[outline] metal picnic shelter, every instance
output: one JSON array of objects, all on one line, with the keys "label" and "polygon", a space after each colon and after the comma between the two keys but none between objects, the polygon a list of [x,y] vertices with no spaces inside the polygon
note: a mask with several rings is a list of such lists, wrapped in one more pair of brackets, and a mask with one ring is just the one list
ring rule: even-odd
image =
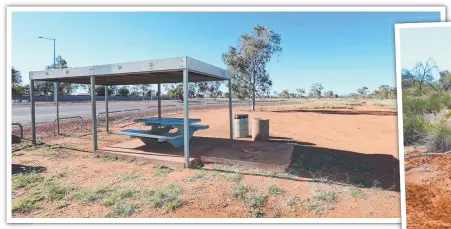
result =
[{"label": "metal picnic shelter", "polygon": [[[41,71],[33,71],[29,72],[30,84],[31,120],[32,140],[35,145],[36,143],[35,102],[34,95],[34,81],[62,82],[80,84],[90,84],[91,105],[92,115],[92,144],[93,154],[98,149],[97,144],[96,94],[95,85],[105,85],[105,104],[106,126],[107,133],[109,128],[108,117],[108,86],[119,85],[157,84],[158,112],[158,118],[161,118],[161,84],[170,83],[183,83],[183,105],[184,109],[183,126],[183,140],[185,167],[189,166],[189,152],[190,130],[189,107],[188,82],[221,81],[228,81],[229,95],[229,113],[230,139],[233,139],[232,112],[231,73],[226,70],[220,68],[186,56],[180,57],[114,64],[98,65],[94,66],[58,69],[52,69]],[[56,92],[56,118],[59,127],[59,112],[58,97]]]}]

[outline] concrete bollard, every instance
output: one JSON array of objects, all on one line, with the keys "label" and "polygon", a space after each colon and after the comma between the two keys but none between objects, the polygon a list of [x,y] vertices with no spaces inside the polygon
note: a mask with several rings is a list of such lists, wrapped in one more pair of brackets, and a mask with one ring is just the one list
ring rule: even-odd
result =
[{"label": "concrete bollard", "polygon": [[269,139],[269,119],[254,118],[252,121],[252,141],[268,141]]}]

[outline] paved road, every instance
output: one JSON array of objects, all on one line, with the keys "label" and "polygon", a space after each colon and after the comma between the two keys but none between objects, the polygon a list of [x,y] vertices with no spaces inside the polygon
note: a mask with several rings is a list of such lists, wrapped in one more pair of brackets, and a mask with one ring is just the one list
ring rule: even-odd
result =
[{"label": "paved road", "polygon": [[[90,117],[91,115],[91,107],[90,103],[72,104],[74,103],[61,103],[59,107],[60,118],[73,116]],[[115,102],[109,102],[109,107],[110,111],[137,109],[141,109],[142,112],[147,106],[155,106],[157,105],[156,101],[136,102],[131,102],[117,101]],[[56,117],[56,106],[47,104],[37,103],[36,108],[36,122],[41,122],[54,121]],[[16,123],[26,124],[31,122],[31,105],[13,105],[12,110],[12,122],[18,122]],[[184,105],[179,101],[174,101],[166,100],[162,102],[162,110],[173,110],[175,105],[180,108]],[[105,112],[105,105],[103,101],[98,101],[96,105],[96,113]],[[199,107],[202,103],[199,101],[190,101],[190,107]],[[218,102],[208,101],[207,105],[212,106],[210,105]],[[147,109],[150,111],[157,111],[156,107]],[[267,101],[256,101],[256,103],[261,103]],[[234,101],[235,106],[239,101]]]},{"label": "paved road", "polygon": [[[74,116],[91,117],[91,106],[88,102],[87,104],[83,104],[61,105],[59,107],[60,118]],[[12,122],[16,122],[24,124],[31,122],[31,106],[27,105],[21,105],[19,106],[13,106],[12,111]],[[43,106],[36,105],[36,122],[54,121],[56,117],[56,106],[47,105]],[[152,105],[156,105],[156,103],[142,103],[120,102],[109,102],[109,107],[110,111],[122,110],[135,109],[140,109],[144,110],[147,106]],[[105,105],[103,101],[101,102],[97,102],[96,107],[97,113],[101,112],[105,112]],[[169,105],[174,105],[178,104],[180,106],[181,102],[169,101],[162,102],[162,106]],[[174,109],[174,107],[162,107],[162,110],[169,109]],[[153,109],[155,112],[157,108],[149,108],[150,112]]]}]

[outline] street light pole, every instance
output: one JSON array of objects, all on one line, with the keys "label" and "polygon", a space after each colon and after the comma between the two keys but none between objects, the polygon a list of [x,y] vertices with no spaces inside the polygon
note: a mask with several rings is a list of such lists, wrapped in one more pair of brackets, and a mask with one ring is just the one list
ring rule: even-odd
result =
[{"label": "street light pole", "polygon": [[[42,39],[50,40],[53,41],[53,52],[54,56],[53,61],[53,67],[55,70],[56,66],[56,39],[52,38],[48,38],[40,36],[39,38]],[[54,104],[56,104],[57,98],[57,82],[54,82]]]},{"label": "street light pole", "polygon": [[[56,112],[57,130],[57,131],[58,136],[60,132],[59,117],[59,113],[58,94],[58,82],[54,82],[53,84],[54,90],[54,103],[56,106]],[[53,41],[53,69],[57,68],[56,67],[56,39],[53,38],[39,37],[40,39],[44,39]]]},{"label": "street light pole", "polygon": [[[58,103],[57,102],[58,87],[57,82],[54,82],[54,104]],[[54,48],[53,52],[54,50],[54,59],[53,57],[54,62],[53,66],[55,67],[53,67],[55,70],[56,66],[56,39],[53,39]],[[58,126],[58,135],[59,133],[59,124]]]}]

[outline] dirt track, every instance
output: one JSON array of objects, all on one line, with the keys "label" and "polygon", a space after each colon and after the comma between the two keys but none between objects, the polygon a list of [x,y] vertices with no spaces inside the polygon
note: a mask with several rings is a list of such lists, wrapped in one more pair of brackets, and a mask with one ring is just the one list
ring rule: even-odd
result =
[{"label": "dirt track", "polygon": [[[297,143],[293,159],[293,165],[288,173],[267,175],[265,171],[254,171],[242,174],[238,181],[225,179],[227,172],[211,171],[221,165],[206,165],[202,171],[188,169],[172,171],[163,177],[155,176],[159,169],[151,166],[119,161],[108,161],[101,158],[90,158],[91,143],[90,135],[73,132],[71,136],[56,138],[44,138],[45,143],[59,146],[56,151],[51,148],[24,150],[14,152],[13,163],[34,167],[40,166],[46,168],[42,174],[47,178],[63,172],[67,174],[57,179],[58,183],[76,190],[88,190],[106,186],[120,189],[130,187],[142,191],[166,184],[177,184],[183,191],[179,197],[183,200],[183,204],[175,210],[165,213],[149,206],[145,194],[141,193],[127,199],[128,203],[138,204],[139,210],[128,217],[251,217],[250,206],[246,201],[232,197],[235,186],[239,183],[249,188],[247,192],[264,196],[264,206],[258,206],[264,217],[301,217],[362,218],[366,217],[383,218],[400,218],[400,206],[396,113],[391,110],[372,105],[364,105],[351,109],[297,109],[290,107],[281,110],[253,112],[238,110],[234,113],[248,113],[251,117],[264,117],[270,119],[270,133],[273,138]],[[28,212],[14,212],[13,217],[103,217],[113,209],[97,201],[82,203],[68,196],[60,201],[39,201],[35,210]],[[201,118],[203,123],[210,125],[210,129],[197,132],[201,136],[220,137],[227,138],[229,126],[227,109],[205,110],[190,111],[190,117]],[[128,140],[123,136],[99,132],[99,147],[113,143]],[[114,124],[111,129],[114,132],[123,128],[132,128],[134,124],[130,120]],[[31,193],[30,190],[23,189],[13,189],[13,200]],[[270,183],[283,189],[283,194],[267,194]],[[137,176],[132,179],[121,179],[124,173],[133,173]],[[323,194],[333,196],[326,201],[316,195]],[[190,181],[190,177],[197,175],[201,178]],[[65,207],[60,207],[61,201],[65,201]],[[235,168],[222,166],[223,170]]]}]

